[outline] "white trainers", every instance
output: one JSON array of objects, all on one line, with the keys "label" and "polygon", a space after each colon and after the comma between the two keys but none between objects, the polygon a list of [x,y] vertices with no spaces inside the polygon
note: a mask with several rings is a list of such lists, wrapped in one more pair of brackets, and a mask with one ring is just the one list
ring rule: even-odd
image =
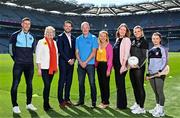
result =
[{"label": "white trainers", "polygon": [[157,111],[152,114],[154,117],[160,117],[165,116],[164,110],[163,112],[161,112]]},{"label": "white trainers", "polygon": [[102,109],[104,109],[108,107],[110,105],[101,103],[98,107]]},{"label": "white trainers", "polygon": [[132,114],[143,114],[147,112],[143,109],[145,108],[138,107],[130,112],[134,113]]},{"label": "white trainers", "polygon": [[28,104],[27,106],[26,104],[26,109],[34,111],[37,110],[36,106],[35,108],[33,104]]},{"label": "white trainers", "polygon": [[165,112],[164,111],[163,106],[159,106],[157,110],[151,114],[155,117],[160,117],[165,116]]},{"label": "white trainers", "polygon": [[101,104],[97,106],[100,108],[103,108],[103,103],[100,103]]},{"label": "white trainers", "polygon": [[139,107],[139,105],[135,102],[133,106],[130,107],[131,110],[133,110]]},{"label": "white trainers", "polygon": [[159,104],[156,104],[156,105],[153,109],[149,110],[150,115],[151,114],[157,111],[157,110],[159,106]]},{"label": "white trainers", "polygon": [[17,114],[20,114],[21,112],[19,108],[19,106],[14,106],[13,108],[13,112]]}]

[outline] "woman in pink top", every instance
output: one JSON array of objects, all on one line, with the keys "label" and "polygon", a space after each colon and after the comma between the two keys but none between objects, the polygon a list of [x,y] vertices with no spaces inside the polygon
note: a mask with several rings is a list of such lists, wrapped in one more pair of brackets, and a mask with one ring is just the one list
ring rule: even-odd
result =
[{"label": "woman in pink top", "polygon": [[115,76],[117,91],[117,108],[122,109],[128,108],[127,107],[127,100],[125,86],[125,78],[127,71],[127,60],[129,56],[130,52],[131,42],[129,36],[130,38],[130,31],[127,26],[127,25],[123,23],[118,28],[116,34],[116,41],[113,48],[113,63],[115,72]]},{"label": "woman in pink top", "polygon": [[110,91],[109,87],[110,75],[112,67],[113,53],[112,45],[109,42],[108,32],[104,31],[100,31],[99,34],[99,47],[97,51],[96,58],[96,64],[98,77],[100,89],[101,95],[101,104],[98,106],[101,108],[105,108],[109,106],[109,101]]}]

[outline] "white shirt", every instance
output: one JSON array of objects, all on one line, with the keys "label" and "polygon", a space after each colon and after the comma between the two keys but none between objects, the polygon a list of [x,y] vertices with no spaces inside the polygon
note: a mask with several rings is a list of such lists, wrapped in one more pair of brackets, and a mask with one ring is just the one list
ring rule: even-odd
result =
[{"label": "white shirt", "polygon": [[67,33],[65,32],[66,35],[68,39],[70,46],[70,48],[72,48],[71,39],[71,33]]},{"label": "white shirt", "polygon": [[[45,39],[44,37],[43,39],[39,40],[36,48],[36,63],[41,65],[41,69],[49,69],[50,59],[49,49],[48,44]],[[53,41],[56,49],[57,57],[57,66],[58,64],[58,52],[57,45],[55,41]]]}]

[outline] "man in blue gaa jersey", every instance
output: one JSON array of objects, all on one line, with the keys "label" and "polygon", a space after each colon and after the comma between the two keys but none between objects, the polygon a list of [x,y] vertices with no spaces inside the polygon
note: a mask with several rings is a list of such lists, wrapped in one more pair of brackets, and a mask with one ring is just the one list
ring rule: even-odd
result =
[{"label": "man in blue gaa jersey", "polygon": [[25,17],[26,18],[23,18],[21,23],[22,29],[12,34],[11,37],[9,45],[9,52],[14,62],[13,71],[13,79],[11,91],[11,97],[13,108],[13,112],[16,113],[21,113],[17,101],[17,89],[21,79],[22,74],[23,72],[25,77],[26,83],[26,90],[27,102],[26,109],[35,111],[38,108],[36,108],[31,104],[32,98],[32,81],[34,72],[33,57],[33,53],[35,45],[35,40],[29,30],[31,26],[31,22],[29,18]]}]

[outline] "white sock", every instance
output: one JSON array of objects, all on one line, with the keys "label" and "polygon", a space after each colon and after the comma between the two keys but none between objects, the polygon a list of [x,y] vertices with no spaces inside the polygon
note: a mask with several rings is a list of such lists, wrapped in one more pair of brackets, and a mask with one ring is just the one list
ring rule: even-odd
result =
[{"label": "white sock", "polygon": [[164,110],[164,106],[159,105],[159,111],[162,113]]},{"label": "white sock", "polygon": [[156,107],[159,107],[160,105],[161,104],[156,104]]},{"label": "white sock", "polygon": [[159,108],[160,104],[156,104],[155,109],[157,110]]}]

